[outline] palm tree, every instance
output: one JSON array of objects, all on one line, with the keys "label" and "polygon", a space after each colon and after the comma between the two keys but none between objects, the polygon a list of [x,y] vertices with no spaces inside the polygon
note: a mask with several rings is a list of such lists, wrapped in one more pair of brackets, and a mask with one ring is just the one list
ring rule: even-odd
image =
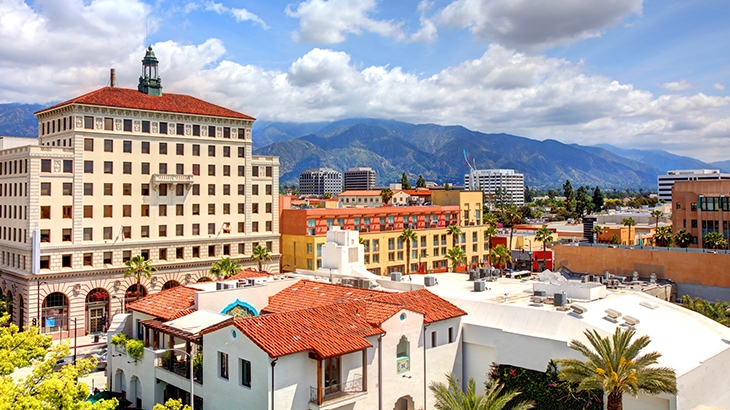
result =
[{"label": "palm tree", "polygon": [[[492,249],[491,242],[492,238],[497,235],[497,231],[495,226],[489,225],[488,224],[484,232],[484,239],[487,240],[488,246],[487,250],[488,252]],[[491,258],[489,252],[488,255],[488,263],[491,264]],[[492,215],[494,214],[489,214]]]},{"label": "palm tree", "polygon": [[724,238],[720,232],[708,232],[703,239],[703,244],[705,248],[710,249],[727,249],[728,241]]},{"label": "palm tree", "polygon": [[552,242],[554,238],[553,237],[553,232],[545,226],[543,226],[536,231],[535,239],[540,242],[542,242],[543,248],[543,268],[547,268],[546,261],[546,247],[547,243]]},{"label": "palm tree", "polygon": [[210,274],[220,278],[227,278],[239,273],[242,269],[239,263],[230,259],[230,257],[226,257],[213,264],[210,270]]},{"label": "palm tree", "polygon": [[664,214],[663,211],[659,210],[660,209],[656,209],[652,211],[650,215],[655,219],[655,232],[658,228],[658,225],[659,219],[663,217]]},{"label": "palm tree", "polygon": [[496,214],[489,212],[485,212],[487,213],[484,213],[482,218],[483,220],[483,224],[489,226],[497,227],[499,220],[498,216]]},{"label": "palm tree", "polygon": [[459,226],[457,225],[449,225],[447,228],[447,234],[451,235],[452,237],[452,247],[456,247],[456,240],[457,236],[461,234],[462,232]]},{"label": "palm tree", "polygon": [[465,262],[466,258],[465,252],[459,247],[453,247],[447,251],[446,259],[452,262],[453,267],[452,271],[455,272],[459,264]]},{"label": "palm tree", "polygon": [[148,280],[152,279],[152,274],[156,272],[157,268],[152,265],[150,260],[140,255],[136,255],[125,262],[126,268],[124,274],[124,278],[130,277],[134,277],[136,281],[135,296],[139,296],[141,287],[141,281],[142,277]]},{"label": "palm tree", "polygon": [[658,227],[655,232],[654,237],[655,246],[668,247],[672,246],[672,227],[670,226]]},{"label": "palm tree", "polygon": [[[628,242],[631,242],[632,239],[631,234],[631,228],[632,226],[636,226],[636,221],[631,217],[626,217],[622,219],[622,225],[627,226],[629,229]],[[628,243],[631,245],[635,245],[635,237],[633,243]]]},{"label": "palm tree", "polygon": [[689,232],[684,229],[680,229],[674,236],[674,243],[675,243],[681,248],[687,248],[690,244],[692,241],[692,236]]},{"label": "palm tree", "polygon": [[270,252],[268,248],[258,245],[253,248],[253,250],[251,258],[256,261],[257,261],[258,265],[258,269],[261,273],[262,269],[262,264],[267,261],[271,261],[272,259]]},{"label": "palm tree", "polygon": [[404,228],[399,238],[403,242],[405,242],[406,246],[406,274],[410,275],[410,271],[411,265],[410,266],[411,249],[411,245],[412,241],[417,241],[418,236],[413,229],[409,228]]},{"label": "palm tree", "polygon": [[490,250],[490,256],[492,261],[495,266],[506,266],[507,264],[512,262],[511,253],[512,252],[501,244]]},{"label": "palm tree", "polygon": [[598,241],[598,235],[600,235],[604,233],[604,228],[598,225],[596,225],[592,228],[591,232],[594,236],[594,242],[597,243]]},{"label": "palm tree", "polygon": [[508,246],[510,251],[512,250],[512,243],[514,228],[514,226],[522,221],[523,216],[521,212],[514,206],[510,206],[504,211],[504,215],[506,220],[510,225],[510,238]]},{"label": "palm tree", "polygon": [[388,188],[386,188],[381,190],[380,195],[382,200],[382,204],[384,205],[388,203],[389,203],[392,198],[393,194],[392,190]]},{"label": "palm tree", "polygon": [[558,377],[564,380],[579,383],[578,390],[601,389],[608,394],[607,410],[622,410],[622,394],[628,393],[636,397],[639,393],[655,395],[661,393],[675,394],[677,391],[675,370],[667,367],[654,367],[661,355],[657,352],[652,352],[639,356],[639,352],[650,343],[650,338],[646,335],[632,341],[636,330],[616,328],[613,335],[602,338],[596,329],[583,331],[593,349],[576,340],[572,340],[569,346],[582,354],[587,358],[586,362],[576,359],[563,359],[556,362],[562,367]]},{"label": "palm tree", "polygon": [[437,382],[432,382],[429,388],[433,393],[436,399],[436,403],[434,407],[439,410],[500,410],[508,408],[515,410],[524,410],[533,408],[533,403],[524,401],[515,403],[510,402],[521,393],[512,391],[502,393],[503,386],[498,383],[488,383],[486,392],[483,396],[476,393],[476,384],[473,378],[469,379],[467,385],[467,392],[463,391],[460,382],[453,373],[446,374],[448,384]]}]

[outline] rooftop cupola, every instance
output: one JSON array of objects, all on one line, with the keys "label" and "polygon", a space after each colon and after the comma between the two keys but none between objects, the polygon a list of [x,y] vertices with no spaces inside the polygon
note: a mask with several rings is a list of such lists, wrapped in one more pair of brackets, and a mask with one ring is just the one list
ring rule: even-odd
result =
[{"label": "rooftop cupola", "polygon": [[143,68],[143,74],[139,79],[138,91],[153,96],[162,96],[162,89],[161,80],[158,74],[158,61],[153,51],[151,46],[149,46],[146,52],[145,56],[142,60]]}]

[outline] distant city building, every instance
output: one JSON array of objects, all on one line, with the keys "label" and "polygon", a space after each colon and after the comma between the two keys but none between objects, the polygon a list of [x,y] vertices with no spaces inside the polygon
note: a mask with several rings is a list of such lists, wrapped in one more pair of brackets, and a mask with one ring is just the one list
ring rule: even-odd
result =
[{"label": "distant city building", "polygon": [[730,180],[730,174],[724,173],[717,169],[696,169],[694,170],[672,170],[667,172],[667,175],[660,175],[657,177],[658,197],[659,200],[663,200],[668,202],[672,200],[672,188],[676,181],[691,181],[714,180]]},{"label": "distant city building", "polygon": [[344,173],[344,187],[345,191],[350,190],[372,190],[375,186],[375,172],[372,168],[366,167],[359,167],[350,169]]},{"label": "distant city building", "polygon": [[719,232],[726,238],[730,237],[730,229],[726,214],[730,209],[730,181],[724,180],[705,181],[694,180],[690,181],[677,181],[673,189],[672,197],[673,209],[672,213],[673,233],[684,229],[692,235],[690,247],[702,248],[705,235],[711,232]]},{"label": "distant city building", "polygon": [[475,170],[473,174],[465,174],[464,179],[464,184],[467,189],[472,190],[480,190],[487,194],[487,201],[490,206],[501,203],[510,204],[520,206],[524,206],[524,174],[515,171],[510,169],[487,169],[485,170]]},{"label": "distant city building", "polygon": [[312,168],[301,173],[299,177],[299,187],[301,195],[316,195],[320,196],[326,193],[334,194],[338,194],[342,192],[342,173],[330,168]]}]

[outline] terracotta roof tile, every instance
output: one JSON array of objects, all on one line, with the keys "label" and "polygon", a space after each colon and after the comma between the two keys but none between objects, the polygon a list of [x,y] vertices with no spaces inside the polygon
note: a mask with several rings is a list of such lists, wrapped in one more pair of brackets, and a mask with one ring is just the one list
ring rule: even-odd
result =
[{"label": "terracotta roof tile", "polygon": [[220,279],[225,281],[234,280],[266,277],[278,274],[267,272],[260,272],[256,270],[247,269],[242,271],[237,274],[225,279]]},{"label": "terracotta roof tile", "polygon": [[36,112],[37,114],[70,104],[76,104],[123,108],[165,112],[235,118],[241,119],[254,120],[253,117],[189,96],[180,94],[164,93],[160,96],[151,96],[135,90],[115,87],[105,87],[86,94]]},{"label": "terracotta roof tile", "polygon": [[389,293],[384,291],[374,290],[362,289],[306,280],[302,280],[270,297],[269,298],[269,305],[262,310],[262,313],[278,313],[333,304],[334,303],[351,301],[366,300]]},{"label": "terracotta roof tile", "polygon": [[380,326],[383,322],[392,317],[404,307],[398,305],[378,302],[370,301],[366,301],[366,319],[371,325]]},{"label": "terracotta roof tile", "polygon": [[384,333],[380,327],[371,325],[366,319],[364,302],[348,302],[261,316],[248,318],[235,318],[233,322],[236,327],[272,358],[305,351],[311,351],[321,358],[327,358],[341,355],[364,349],[373,346],[364,338]]},{"label": "terracotta roof tile", "polygon": [[461,309],[431,292],[426,289],[420,289],[414,291],[406,292],[392,293],[376,298],[370,299],[373,301],[398,305],[405,307],[407,309],[424,314],[424,323],[430,323],[466,315],[467,313]]},{"label": "terracotta roof tile", "polygon": [[127,309],[136,311],[147,314],[166,321],[181,317],[194,312],[191,308],[194,304],[194,294],[200,290],[185,286],[178,286],[173,288],[164,290],[157,293],[146,296],[127,305]]}]

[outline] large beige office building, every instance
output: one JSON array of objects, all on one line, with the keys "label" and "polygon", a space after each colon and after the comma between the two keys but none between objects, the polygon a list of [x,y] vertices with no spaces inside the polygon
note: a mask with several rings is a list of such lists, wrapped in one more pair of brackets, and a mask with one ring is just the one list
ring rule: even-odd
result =
[{"label": "large beige office building", "polygon": [[[226,255],[246,266],[257,266],[250,256],[255,245],[268,247],[274,260],[264,266],[278,271],[279,250],[278,199],[279,162],[277,157],[253,156],[251,128],[255,118],[185,95],[163,93],[157,70],[157,61],[150,47],[143,61],[144,72],[137,90],[115,87],[113,73],[111,85],[35,113],[39,124],[38,139],[2,138],[0,155],[0,286],[4,296],[12,299],[12,321],[22,326],[40,320],[41,331],[66,338],[76,324],[79,334],[104,332],[106,319],[123,309],[123,304],[141,294],[152,293],[168,287],[211,279],[209,268]],[[158,270],[149,281],[143,278],[139,290],[135,278],[124,278],[125,261],[137,254],[149,258]]]}]

